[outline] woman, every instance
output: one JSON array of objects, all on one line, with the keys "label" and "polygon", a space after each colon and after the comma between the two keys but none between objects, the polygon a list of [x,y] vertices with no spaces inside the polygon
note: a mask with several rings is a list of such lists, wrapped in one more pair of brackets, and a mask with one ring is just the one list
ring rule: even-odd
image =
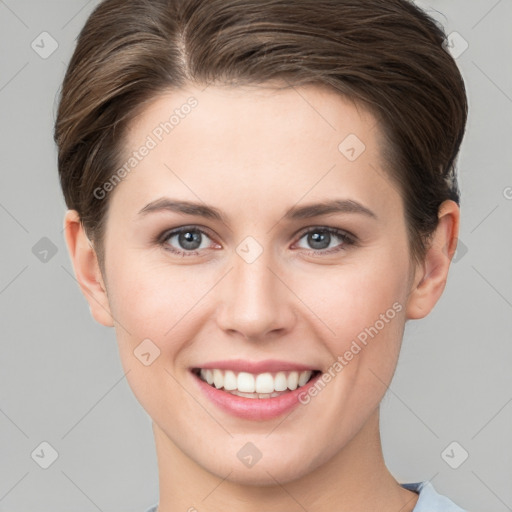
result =
[{"label": "woman", "polygon": [[399,484],[384,465],[379,430],[379,404],[394,374],[406,321],[426,317],[443,293],[459,230],[459,200],[455,164],[466,124],[467,104],[463,81],[453,59],[444,48],[445,33],[424,13],[406,0],[302,0],[106,0],[98,5],[81,32],[63,84],[55,130],[61,183],[68,208],[65,218],[66,240],[78,282],[98,323],[115,327],[122,364],[132,391],[152,419],[158,460],[160,500],[150,511],[286,510],[387,511],[461,511],[450,499],[439,495],[429,482]]}]

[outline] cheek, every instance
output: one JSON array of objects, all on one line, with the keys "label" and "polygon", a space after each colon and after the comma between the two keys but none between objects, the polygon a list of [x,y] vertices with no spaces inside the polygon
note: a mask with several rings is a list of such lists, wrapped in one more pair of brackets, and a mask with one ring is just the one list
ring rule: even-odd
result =
[{"label": "cheek", "polygon": [[[317,279],[308,279],[307,285],[303,285],[298,294],[303,297],[317,320],[310,315],[310,321],[319,326],[318,337],[323,340],[333,362],[342,357],[344,379],[351,382],[363,395],[374,396],[382,391],[382,384],[378,378],[388,383],[392,376],[398,359],[405,322],[405,300],[407,293],[407,261],[402,261],[392,250],[382,251],[378,257],[333,269],[326,269],[318,274]],[[295,281],[296,290],[299,290],[299,281]]]},{"label": "cheek", "polygon": [[373,264],[363,267],[342,267],[338,270],[321,276],[314,280],[309,280],[309,284],[301,286],[300,296],[305,298],[312,311],[330,327],[335,338],[342,339],[355,336],[378,321],[382,314],[393,319],[400,316],[395,314],[404,307],[404,300],[406,292],[406,277],[400,270],[400,264],[387,267],[381,264]]},{"label": "cheek", "polygon": [[168,335],[187,313],[191,311],[208,289],[208,281],[205,275],[198,272],[191,266],[172,267],[169,265],[141,264],[142,259],[132,258],[127,258],[113,269],[110,281],[112,296],[110,302],[112,313],[134,335],[153,338],[159,340]]},{"label": "cheek", "polygon": [[[172,361],[195,334],[193,329],[202,327],[191,321],[197,304],[209,288],[208,281],[190,266],[173,268],[168,265],[158,265],[142,263],[142,258],[127,256],[116,261],[116,265],[109,270],[109,292],[111,313],[116,320],[116,334],[121,362],[134,395],[151,416],[158,417],[158,405],[164,396],[172,402],[179,398],[180,388],[168,373],[173,373]],[[143,362],[143,353],[149,353],[147,365]],[[162,391],[162,397],[155,393],[155,389]]]}]

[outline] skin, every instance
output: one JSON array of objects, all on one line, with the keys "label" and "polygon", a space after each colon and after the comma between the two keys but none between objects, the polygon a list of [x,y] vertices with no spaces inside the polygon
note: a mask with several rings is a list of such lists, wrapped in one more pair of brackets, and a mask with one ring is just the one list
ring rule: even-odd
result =
[{"label": "skin", "polygon": [[[105,236],[105,266],[102,274],[94,249],[84,233],[77,212],[69,209],[65,217],[66,239],[76,276],[94,317],[102,325],[115,327],[120,357],[135,396],[153,420],[160,484],[159,512],[196,509],[202,512],[223,510],[244,511],[412,511],[419,496],[401,487],[384,465],[379,430],[379,404],[394,374],[406,320],[423,318],[432,310],[444,289],[459,227],[459,208],[453,201],[444,201],[439,210],[439,224],[424,262],[414,265],[410,257],[402,199],[398,187],[386,174],[381,156],[379,125],[368,112],[327,89],[309,85],[280,91],[253,87],[233,88],[214,86],[167,92],[154,99],[132,123],[126,139],[127,154],[141,146],[154,128],[193,94],[199,103],[109,195],[109,212]],[[243,420],[220,410],[202,395],[188,369],[217,359],[279,359],[312,365],[325,372],[366,327],[372,326],[397,301],[403,308],[310,402],[277,419],[261,421]],[[282,217],[289,208],[333,198],[351,199],[374,211],[376,218],[358,213],[336,213],[289,222]],[[164,196],[214,205],[226,216],[226,222],[193,215],[164,211],[138,215],[148,203]],[[192,256],[178,256],[164,247],[187,251],[176,235],[160,245],[153,240],[166,231],[185,226],[203,230],[200,247]],[[303,231],[312,226],[344,229],[359,240],[352,246],[333,234],[327,248],[317,248]],[[349,161],[337,148],[348,134],[356,134],[367,148],[355,161]],[[246,262],[235,250],[248,235],[254,238],[264,251],[253,263]],[[147,337],[160,349],[160,355],[147,367],[132,352]],[[238,460],[237,451],[251,441],[263,456],[251,469]]]}]

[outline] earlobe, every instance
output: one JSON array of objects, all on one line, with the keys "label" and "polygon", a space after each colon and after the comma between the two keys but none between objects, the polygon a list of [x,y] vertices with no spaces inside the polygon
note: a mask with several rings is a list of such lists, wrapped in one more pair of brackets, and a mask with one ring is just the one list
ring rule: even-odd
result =
[{"label": "earlobe", "polygon": [[83,228],[77,210],[68,210],[65,215],[64,224],[66,242],[71,259],[77,281],[89,305],[89,308],[94,319],[99,323],[110,328],[114,325],[105,285],[101,273],[96,253]]},{"label": "earlobe", "polygon": [[450,264],[456,249],[459,227],[460,211],[457,203],[451,200],[446,200],[440,206],[438,215],[439,219],[438,227],[434,233],[423,264],[418,265],[407,304],[406,315],[408,319],[419,319],[428,315],[441,296],[446,284]]}]

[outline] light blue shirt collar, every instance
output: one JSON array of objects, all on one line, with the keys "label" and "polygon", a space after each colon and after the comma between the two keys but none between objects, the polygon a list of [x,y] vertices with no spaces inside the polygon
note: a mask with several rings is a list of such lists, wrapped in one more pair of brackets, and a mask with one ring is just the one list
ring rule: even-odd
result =
[{"label": "light blue shirt collar", "polygon": [[[421,482],[399,484],[403,487],[408,490],[418,493],[419,497],[413,512],[466,512],[445,496],[440,495],[429,481],[425,481]],[[145,512],[157,512],[157,503],[146,510]]]},{"label": "light blue shirt collar", "polygon": [[445,496],[440,495],[429,481],[401,484],[401,486],[408,490],[419,493],[419,497],[413,512],[466,512]]}]

